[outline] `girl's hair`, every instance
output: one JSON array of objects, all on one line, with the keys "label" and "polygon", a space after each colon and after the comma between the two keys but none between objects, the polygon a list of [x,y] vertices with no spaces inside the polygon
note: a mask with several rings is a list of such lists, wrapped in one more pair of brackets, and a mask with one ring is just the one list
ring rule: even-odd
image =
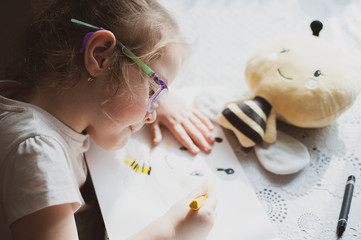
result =
[{"label": "girl's hair", "polygon": [[[80,79],[84,78],[87,73],[83,63],[83,56],[79,52],[82,42],[87,30],[74,26],[71,22],[71,18],[75,18],[93,25],[112,31],[115,37],[147,64],[159,58],[164,50],[171,44],[183,44],[176,23],[163,7],[155,0],[58,0],[53,1],[37,15],[27,31],[26,51],[22,70],[21,81],[28,87],[44,84],[61,88],[70,87]],[[119,87],[129,87],[129,80],[126,76],[126,68],[128,64],[135,64],[122,52],[121,48],[116,47],[112,57],[112,61],[109,67],[110,71],[110,85],[114,94]],[[42,82],[43,76],[56,76],[57,82]]]}]

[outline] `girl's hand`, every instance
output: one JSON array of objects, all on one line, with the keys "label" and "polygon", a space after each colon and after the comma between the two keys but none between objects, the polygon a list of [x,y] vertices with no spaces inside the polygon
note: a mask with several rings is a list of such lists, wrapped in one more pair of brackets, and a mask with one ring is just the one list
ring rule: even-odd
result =
[{"label": "girl's hand", "polygon": [[151,128],[153,136],[153,146],[157,145],[162,139],[162,135],[160,125],[165,125],[181,144],[188,149],[191,153],[195,155],[201,150],[207,153],[211,152],[211,146],[214,142],[214,138],[210,135],[214,127],[210,120],[200,112],[193,107],[187,104],[179,97],[172,92],[160,106],[157,110],[157,118],[155,122],[151,124]]},{"label": "girl's hand", "polygon": [[[194,239],[206,239],[206,238],[213,226],[215,220],[216,198],[211,193],[207,193],[207,187],[195,190],[182,200],[173,205],[170,209],[164,216],[164,217],[168,218],[174,228],[175,239],[179,240]],[[204,194],[208,194],[208,196],[204,203],[202,207],[197,210],[190,209],[189,204],[192,200]]]},{"label": "girl's hand", "polygon": [[212,194],[208,194],[208,197],[201,208],[194,210],[189,207],[189,203],[196,198],[207,193],[207,187],[198,189],[189,194],[188,196],[174,204],[166,213],[148,225],[143,229],[127,239],[130,240],[153,239],[186,240],[192,239],[203,240],[207,237],[214,224],[215,219],[216,199]]}]

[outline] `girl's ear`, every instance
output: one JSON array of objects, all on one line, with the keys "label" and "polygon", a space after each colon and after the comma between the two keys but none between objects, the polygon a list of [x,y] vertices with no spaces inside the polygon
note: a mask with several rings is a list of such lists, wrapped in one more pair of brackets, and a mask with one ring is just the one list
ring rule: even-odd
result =
[{"label": "girl's ear", "polygon": [[84,52],[84,63],[85,67],[90,75],[94,77],[96,76],[106,69],[109,64],[111,56],[114,50],[116,43],[115,35],[111,32],[106,30],[99,30],[94,32],[87,42]]}]

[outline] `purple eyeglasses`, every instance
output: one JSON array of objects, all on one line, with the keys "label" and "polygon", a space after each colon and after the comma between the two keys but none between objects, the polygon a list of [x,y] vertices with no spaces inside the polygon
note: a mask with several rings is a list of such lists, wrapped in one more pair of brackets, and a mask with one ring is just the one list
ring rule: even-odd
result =
[{"label": "purple eyeglasses", "polygon": [[[138,57],[121,43],[119,40],[116,40],[116,45],[121,48],[124,54],[128,57],[141,68],[144,73],[145,73],[157,83],[160,86],[150,98],[148,102],[147,109],[147,113],[152,114],[156,110],[166,96],[168,92],[168,88],[165,82],[159,78],[157,74]],[[91,30],[96,31],[100,30],[104,30],[104,28],[98,27],[92,25],[72,18],[71,22],[77,26]],[[84,51],[86,44],[88,40],[94,32],[88,32],[84,37],[82,45],[80,52],[82,53]]]}]

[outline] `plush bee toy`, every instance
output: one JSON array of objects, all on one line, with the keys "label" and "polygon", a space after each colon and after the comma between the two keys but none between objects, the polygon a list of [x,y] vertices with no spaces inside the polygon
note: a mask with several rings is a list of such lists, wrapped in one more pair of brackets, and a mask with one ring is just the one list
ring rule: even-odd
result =
[{"label": "plush bee toy", "polygon": [[[342,50],[339,46],[335,46],[319,37],[319,33],[322,28],[322,22],[316,21],[311,24],[313,35],[305,36],[286,36],[276,40],[260,48],[247,62],[245,76],[253,97],[249,99],[233,101],[227,104],[217,118],[220,125],[233,131],[242,146],[246,148],[254,147],[261,143],[275,144],[277,140],[276,118],[295,126],[311,128],[324,127],[332,122],[353,104],[360,90],[361,76],[361,68],[348,56]],[[289,174],[298,171],[308,164],[309,159],[304,159],[300,162],[285,160],[265,158],[260,160],[264,167],[270,171],[279,174]],[[261,158],[269,154],[266,149],[262,149]],[[289,150],[294,152],[295,146],[290,146]]]}]

